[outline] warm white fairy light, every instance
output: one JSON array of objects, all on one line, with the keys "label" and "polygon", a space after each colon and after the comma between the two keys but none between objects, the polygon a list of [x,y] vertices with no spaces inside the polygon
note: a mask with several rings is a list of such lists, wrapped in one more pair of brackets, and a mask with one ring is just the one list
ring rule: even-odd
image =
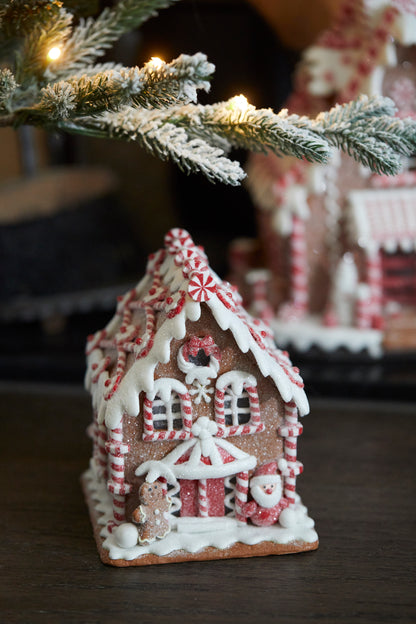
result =
[{"label": "warm white fairy light", "polygon": [[62,51],[60,47],[56,46],[55,46],[51,48],[50,49],[47,54],[47,59],[50,61],[54,61],[58,59],[61,55]]},{"label": "warm white fairy light", "polygon": [[150,65],[152,69],[157,70],[161,68],[163,66],[164,62],[163,60],[158,57],[151,57],[151,59],[148,64]]},{"label": "warm white fairy light", "polygon": [[235,96],[229,100],[230,108],[235,111],[238,112],[242,113],[246,112],[250,105],[246,97],[242,94]]}]

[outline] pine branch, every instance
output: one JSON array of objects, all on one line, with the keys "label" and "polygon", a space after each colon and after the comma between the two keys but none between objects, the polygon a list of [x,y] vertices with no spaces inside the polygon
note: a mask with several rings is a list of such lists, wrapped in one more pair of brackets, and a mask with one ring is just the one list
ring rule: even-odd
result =
[{"label": "pine branch", "polygon": [[2,112],[9,113],[9,108],[8,103],[13,94],[17,88],[17,84],[15,78],[12,73],[9,69],[5,68],[0,70],[0,113]]},{"label": "pine branch", "polygon": [[48,52],[52,47],[61,45],[70,35],[72,26],[72,15],[63,9],[59,9],[58,11],[52,14],[49,20],[45,24],[41,21],[34,24],[30,31],[25,37],[21,49],[16,52],[16,78],[19,83],[24,84],[42,80],[49,63],[47,56]]},{"label": "pine branch", "polygon": [[136,142],[150,153],[163,160],[172,159],[184,172],[189,173],[198,171],[202,173],[211,181],[238,185],[245,176],[238,162],[230,160],[224,156],[223,150],[211,145],[202,139],[191,138],[184,129],[169,122],[169,111],[147,111],[126,107],[117,113],[106,113],[98,118],[82,119],[82,126],[78,126],[76,121],[72,123],[60,123],[60,128],[68,132],[80,134],[85,134],[99,138],[107,137],[132,141]]},{"label": "pine branch", "polygon": [[71,35],[64,43],[60,59],[49,65],[47,74],[48,80],[64,78],[80,71],[87,66],[95,63],[96,59],[104,55],[123,34],[137,28],[150,18],[157,15],[157,10],[165,8],[177,0],[121,0],[111,9],[106,8],[96,19],[88,18],[82,19]]},{"label": "pine branch", "polygon": [[143,68],[144,87],[137,95],[134,94],[132,98],[135,105],[147,108],[155,107],[160,108],[197,101],[197,90],[201,89],[208,92],[210,88],[210,80],[215,70],[215,66],[208,62],[205,54],[198,53],[191,56],[182,54],[175,60],[169,63],[160,62],[157,66],[151,61]]},{"label": "pine branch", "polygon": [[299,128],[308,129],[327,141],[331,145],[340,149],[377,173],[382,174],[394,175],[400,172],[402,165],[400,155],[409,155],[416,151],[416,123],[410,119],[402,120],[393,117],[396,109],[394,103],[388,98],[378,96],[370,97],[363,95],[354,101],[343,105],[337,105],[329,111],[320,113],[315,120],[294,115],[288,115],[286,120]]},{"label": "pine branch", "polygon": [[162,62],[156,66],[150,61],[143,69],[135,68],[123,68],[102,72],[92,76],[87,75],[57,82],[42,89],[40,103],[26,113],[47,119],[67,119],[87,115],[94,115],[107,111],[114,111],[128,103],[149,107],[161,108],[182,102],[197,101],[197,89],[209,90],[209,79],[214,70],[214,66],[208,62],[205,55],[198,53],[193,56],[182,55],[168,64]]},{"label": "pine branch", "polygon": [[[276,115],[271,111],[257,110],[252,107],[238,108],[234,99],[230,110],[230,102],[205,106],[197,105],[171,106],[164,110],[147,111],[125,107],[117,114],[106,113],[95,118],[76,120],[76,130],[103,136],[135,141],[160,158],[170,158],[187,171],[196,170],[201,171],[211,180],[224,180],[224,174],[217,172],[218,158],[222,158],[221,165],[225,166],[225,155],[232,146],[259,150],[265,147],[272,148],[274,152],[309,158],[321,163],[330,152],[330,146],[338,147],[377,173],[398,173],[401,164],[398,153],[408,153],[416,148],[416,128],[414,122],[383,117],[380,121],[377,116],[378,109],[390,111],[390,101],[378,100],[377,107],[372,99],[340,107],[318,116],[316,120],[290,115],[285,110]],[[240,177],[233,174],[228,183],[235,184]],[[207,159],[212,156],[214,160],[211,169]],[[224,170],[229,172],[230,160]],[[170,146],[166,137],[173,140]]]},{"label": "pine branch", "polygon": [[235,103],[238,98],[233,98],[227,102],[204,107],[200,107],[200,121],[207,131],[224,138],[233,146],[253,151],[264,151],[268,149],[279,155],[290,155],[313,162],[325,162],[330,154],[327,142],[306,128],[299,129],[295,126],[287,122],[284,116],[275,113],[270,109],[257,109],[249,104],[241,109]]}]

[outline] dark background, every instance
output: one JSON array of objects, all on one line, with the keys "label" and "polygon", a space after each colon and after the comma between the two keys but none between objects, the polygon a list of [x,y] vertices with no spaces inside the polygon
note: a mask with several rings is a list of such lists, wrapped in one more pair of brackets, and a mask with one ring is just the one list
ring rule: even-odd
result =
[{"label": "dark background", "polygon": [[[37,215],[10,223],[4,215],[0,218],[0,379],[81,383],[83,378],[85,337],[105,325],[114,311],[116,296],[138,281],[143,273],[147,255],[161,246],[166,230],[179,226],[188,229],[195,241],[205,247],[212,267],[223,277],[227,276],[227,248],[234,237],[256,236],[255,212],[246,188],[212,184],[198,174],[187,176],[175,166],[150,156],[134,144],[61,135],[45,135],[28,127],[18,132],[2,130],[4,152],[2,170],[7,172],[13,145],[19,162],[17,173],[0,175],[0,214],[6,191],[11,185],[29,196],[45,193],[39,187],[39,180],[52,175],[60,168],[70,181],[72,167],[90,168],[98,166],[116,179],[116,187],[85,199],[85,189],[79,188],[78,196],[71,206],[59,206],[51,216]],[[320,18],[323,28],[330,2],[322,0],[305,15],[307,3],[298,0],[291,5],[275,3],[277,27],[261,15],[274,5],[263,0],[251,0],[252,4],[238,0],[182,0],[147,22],[139,31],[124,36],[110,53],[107,59],[139,66],[155,55],[168,61],[182,53],[205,52],[216,68],[210,94],[200,93],[200,103],[216,102],[243,92],[256,107],[281,108],[290,90],[292,74],[301,49],[305,44],[305,28],[309,23],[312,38],[312,19]],[[374,360],[363,354],[353,355],[340,352],[330,355],[314,352],[303,354],[291,351],[292,359],[300,368],[310,393],[317,396],[348,396],[413,400],[416,377],[416,355],[399,354]],[[245,152],[235,152],[231,155],[244,164]]]}]

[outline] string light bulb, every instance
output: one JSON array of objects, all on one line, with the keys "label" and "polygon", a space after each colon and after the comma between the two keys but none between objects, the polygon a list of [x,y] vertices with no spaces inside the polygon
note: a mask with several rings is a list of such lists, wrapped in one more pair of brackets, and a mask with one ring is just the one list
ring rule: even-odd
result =
[{"label": "string light bulb", "polygon": [[151,65],[151,68],[155,70],[157,70],[161,68],[164,62],[163,60],[158,57],[151,57],[151,60],[149,61],[149,65]]},{"label": "string light bulb", "polygon": [[60,47],[56,46],[55,46],[51,48],[50,49],[47,54],[47,59],[50,61],[54,61],[58,59],[61,55],[62,51]]},{"label": "string light bulb", "polygon": [[242,94],[235,96],[229,100],[229,103],[230,107],[233,111],[242,113],[246,112],[250,105],[246,97]]}]

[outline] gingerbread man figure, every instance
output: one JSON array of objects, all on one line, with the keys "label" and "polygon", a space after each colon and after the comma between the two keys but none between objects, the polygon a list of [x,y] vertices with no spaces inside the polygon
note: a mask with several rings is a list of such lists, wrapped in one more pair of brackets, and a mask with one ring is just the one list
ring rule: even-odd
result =
[{"label": "gingerbread man figure", "polygon": [[140,505],[133,511],[132,518],[135,522],[139,524],[139,543],[150,543],[154,541],[158,538],[160,539],[166,536],[170,530],[170,525],[168,517],[168,513],[171,506],[171,500],[166,494],[162,485],[158,480],[152,483],[144,482],[139,489],[139,497]]}]

